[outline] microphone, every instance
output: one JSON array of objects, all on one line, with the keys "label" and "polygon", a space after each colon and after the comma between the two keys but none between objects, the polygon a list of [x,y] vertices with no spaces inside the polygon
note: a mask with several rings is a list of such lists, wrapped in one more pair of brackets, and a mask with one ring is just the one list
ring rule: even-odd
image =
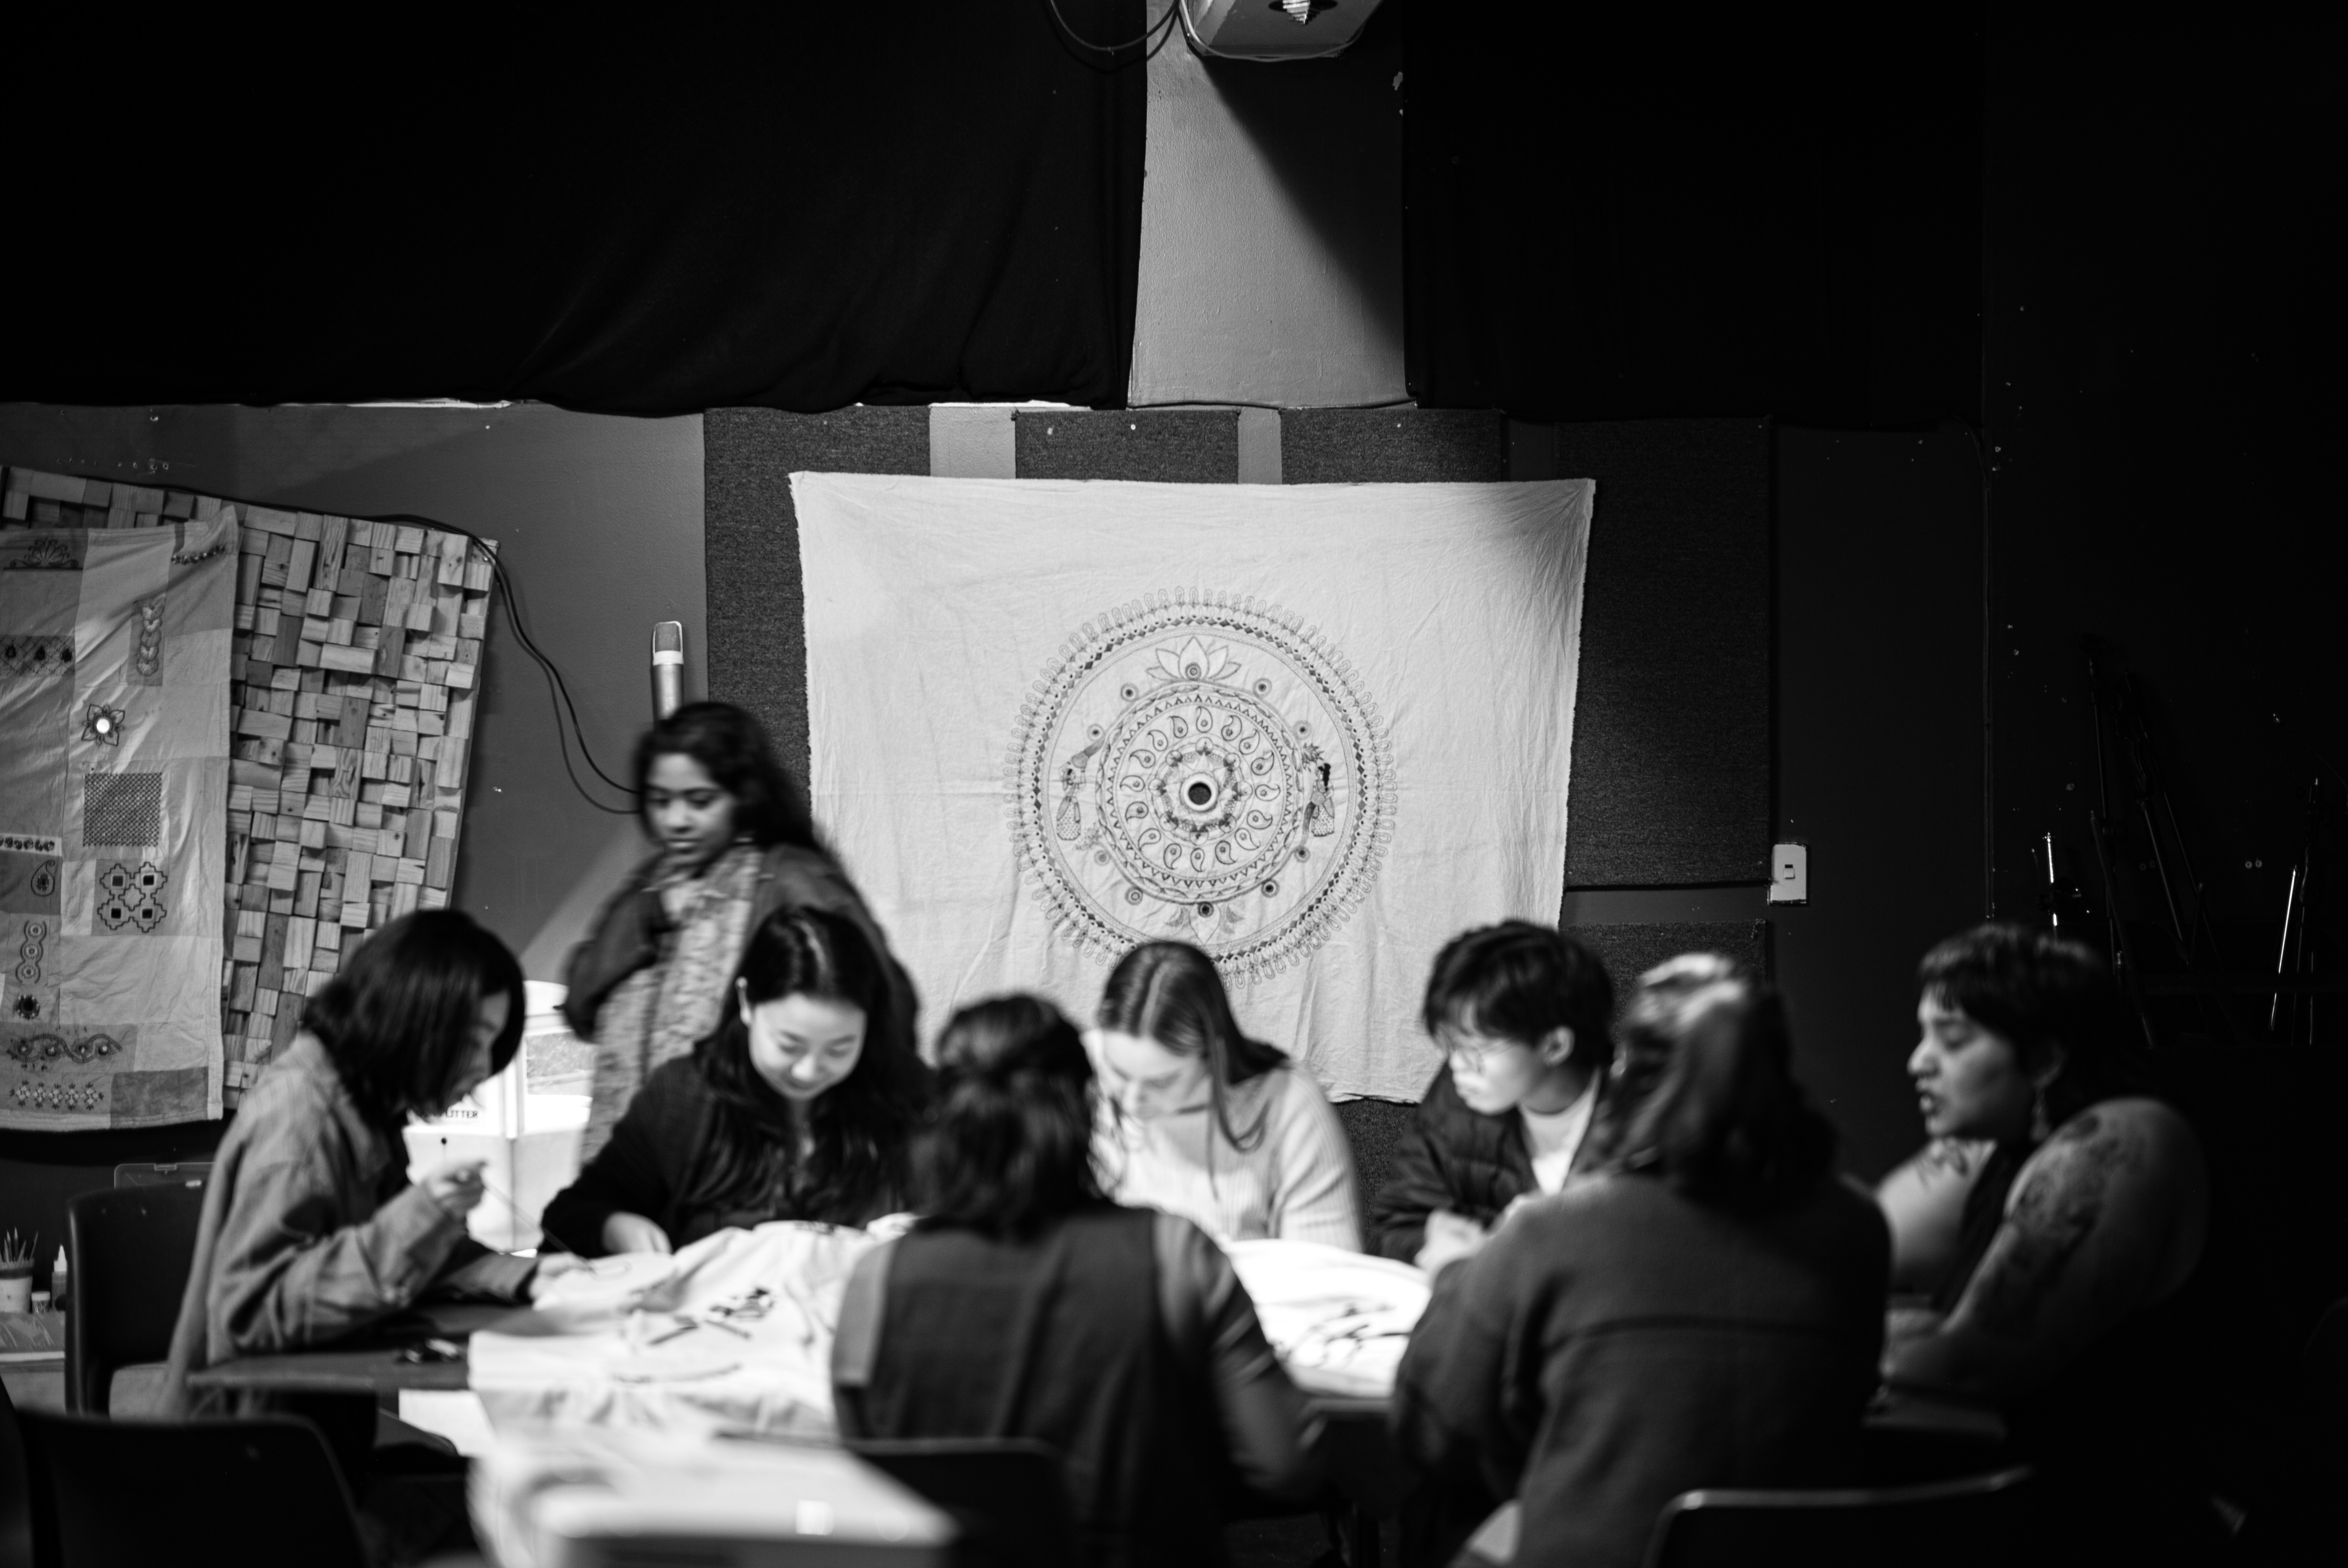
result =
[{"label": "microphone", "polygon": [[673,713],[681,704],[685,659],[685,630],[681,621],[668,620],[656,623],[653,631],[652,654],[652,675],[655,720],[662,720]]}]

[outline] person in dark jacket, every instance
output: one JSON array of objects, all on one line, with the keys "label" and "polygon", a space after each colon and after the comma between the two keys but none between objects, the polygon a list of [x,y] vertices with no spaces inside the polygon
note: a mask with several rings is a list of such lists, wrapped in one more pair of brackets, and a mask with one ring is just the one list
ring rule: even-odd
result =
[{"label": "person in dark jacket", "polygon": [[1189,1219],[1111,1202],[1092,1163],[1094,1075],[1074,1027],[1046,1001],[1017,995],[963,1009],[939,1042],[939,1106],[915,1156],[922,1216],[913,1230],[860,1258],[844,1295],[833,1358],[834,1401],[842,1435],[853,1439],[1026,1438],[1058,1450],[1083,1560],[1091,1568],[1154,1564],[1187,1568],[1224,1560],[1220,1523],[1233,1484],[1291,1501],[1310,1498],[1321,1476],[1316,1422],[1274,1357],[1227,1257]]},{"label": "person in dark jacket", "polygon": [[636,748],[635,776],[642,825],[658,847],[624,882],[568,961],[563,1013],[579,1038],[594,1045],[588,1124],[580,1153],[594,1159],[636,1093],[662,1065],[683,1057],[716,1028],[727,1010],[729,990],[750,932],[779,907],[819,908],[853,922],[880,958],[891,1001],[882,1023],[891,1049],[914,1049],[917,1001],[912,983],[890,953],[886,938],[815,827],[805,789],[776,758],[756,718],[729,703],[704,702],[684,706],[644,733]]},{"label": "person in dark jacket", "polygon": [[1416,1127],[1397,1151],[1391,1173],[1371,1206],[1372,1251],[1431,1269],[1473,1253],[1513,1204],[1559,1189],[1581,1158],[1601,1088],[1612,1059],[1612,987],[1601,961],[1573,938],[1553,927],[1511,921],[1467,932],[1447,944],[1435,962],[1425,994],[1421,1021],[1447,1057],[1421,1103]]},{"label": "person in dark jacket", "polygon": [[661,1066],[635,1096],[610,1141],[545,1210],[541,1223],[551,1245],[586,1256],[629,1251],[668,1252],[724,1228],[788,1219],[860,1225],[905,1207],[905,1161],[927,1085],[928,1071],[890,1015],[893,1001],[883,964],[857,921],[824,910],[783,908],[767,917],[751,935],[723,1022],[685,1057]]},{"label": "person in dark jacket", "polygon": [[[1869,1196],[1834,1173],[1834,1132],[1805,1102],[1789,1071],[1789,1036],[1776,995],[1717,958],[1695,955],[1647,974],[1624,1020],[1620,1133],[1601,1170],[1512,1215],[1478,1255],[1444,1270],[1401,1364],[1391,1419],[1399,1455],[1426,1485],[1447,1490],[1455,1500],[1406,1550],[1406,1562],[1446,1563],[1491,1500],[1517,1499],[1519,1541],[1504,1561],[1588,1568],[1636,1568],[1667,1501],[1695,1487],[1813,1487],[1845,1477],[1877,1378],[1890,1252],[1888,1227]],[[1481,1489],[1485,1508],[1458,1506]]]}]

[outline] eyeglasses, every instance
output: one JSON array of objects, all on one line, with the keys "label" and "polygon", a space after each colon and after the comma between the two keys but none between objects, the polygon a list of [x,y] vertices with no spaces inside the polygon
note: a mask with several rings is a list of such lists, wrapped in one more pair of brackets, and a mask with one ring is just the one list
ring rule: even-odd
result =
[{"label": "eyeglasses", "polygon": [[1472,1073],[1481,1072],[1488,1063],[1517,1046],[1517,1042],[1506,1040],[1477,1039],[1447,1030],[1437,1037],[1437,1042],[1449,1067]]}]

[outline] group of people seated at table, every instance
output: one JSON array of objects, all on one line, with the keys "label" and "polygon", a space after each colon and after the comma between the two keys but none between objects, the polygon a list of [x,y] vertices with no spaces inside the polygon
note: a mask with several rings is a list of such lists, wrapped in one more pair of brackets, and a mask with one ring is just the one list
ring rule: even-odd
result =
[{"label": "group of people seated at table", "polygon": [[[170,1366],[175,1409],[221,1409],[185,1378],[224,1358],[331,1343],[436,1293],[525,1303],[586,1257],[678,1249],[725,1228],[782,1220],[890,1225],[847,1285],[831,1358],[843,1437],[1035,1437],[1058,1449],[1088,1563],[1214,1563],[1228,1516],[1324,1496],[1321,1424],[1271,1348],[1220,1243],[1271,1236],[1377,1252],[1428,1271],[1434,1294],[1404,1356],[1389,1416],[1395,1451],[1416,1485],[1403,1509],[1406,1561],[1447,1563],[1499,1503],[1518,1503],[1517,1563],[1638,1563],[1666,1501],[1697,1486],[1818,1486],[1851,1479],[1866,1412],[1886,1388],[2001,1409],[2019,1448],[2101,1497],[2173,1488],[2182,1467],[2147,1376],[2187,1344],[2209,1202],[2195,1137],[2175,1111],[2133,1087],[2106,970],[2092,951],[2048,932],[1992,924],[1942,942],[1922,962],[1910,1073],[1931,1142],[1871,1194],[1838,1172],[1836,1132],[1798,1087],[1786,1007],[1764,979],[1725,957],[1689,954],[1643,974],[1621,1007],[1602,963],[1567,931],[1514,920],[1464,933],[1434,957],[1420,1019],[1442,1062],[1364,1223],[1344,1128],[1299,1057],[1245,1033],[1208,955],[1175,942],[1138,946],[1115,966],[1086,1028],[1036,996],[1005,995],[956,1011],[922,1055],[913,986],[748,714],[707,702],[663,719],[639,744],[635,773],[654,853],[610,903],[571,963],[565,1012],[595,1057],[583,1168],[545,1211],[537,1256],[499,1255],[466,1238],[466,1215],[485,1195],[478,1163],[444,1163],[410,1185],[402,1126],[446,1109],[512,1061],[521,1031],[522,977],[504,945],[459,912],[419,912],[383,927],[307,1005],[302,1035],[250,1091],[218,1154]],[[375,1411],[307,1401],[348,1467],[368,1465]]]}]

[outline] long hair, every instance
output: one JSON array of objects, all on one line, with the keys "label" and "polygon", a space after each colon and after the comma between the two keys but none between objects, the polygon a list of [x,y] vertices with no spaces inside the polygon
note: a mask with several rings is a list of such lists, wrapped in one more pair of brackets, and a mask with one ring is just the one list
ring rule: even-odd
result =
[{"label": "long hair", "polygon": [[640,813],[653,766],[661,755],[682,754],[698,763],[714,782],[734,797],[736,831],[763,848],[783,843],[829,853],[815,827],[806,788],[776,757],[762,727],[752,714],[732,704],[705,702],[684,705],[644,732],[635,748],[634,774]]},{"label": "long hair", "polygon": [[[918,1112],[925,1070],[897,1040],[883,960],[854,922],[826,911],[787,907],[775,911],[752,932],[716,1029],[694,1047],[697,1069],[721,1106],[705,1197],[754,1205],[786,1183],[796,1184],[810,1207],[849,1207],[903,1186],[904,1150]],[[857,1006],[866,1016],[865,1041],[856,1065],[846,1078],[815,1098],[803,1112],[813,1148],[804,1170],[798,1165],[798,1132],[791,1104],[770,1086],[752,1064],[741,1001],[758,1006],[794,994]]]},{"label": "long hair", "polygon": [[1218,1126],[1237,1149],[1251,1150],[1262,1142],[1268,1105],[1243,1134],[1232,1126],[1229,1109],[1230,1090],[1288,1062],[1285,1053],[1245,1035],[1238,1026],[1220,976],[1205,952],[1185,943],[1157,942],[1140,945],[1128,952],[1112,971],[1101,999],[1097,1021],[1101,1029],[1149,1039],[1174,1054],[1206,1058],[1212,1114]]},{"label": "long hair", "polygon": [[1832,1126],[1807,1103],[1792,1074],[1790,1033],[1781,999],[1774,989],[1718,955],[1690,955],[1663,964],[1643,975],[1618,1029],[1622,1044],[1608,1168],[1659,1178],[1698,1203],[1747,1213],[1765,1209],[1827,1173],[1834,1157],[1836,1140]]},{"label": "long hair", "polygon": [[473,1028],[482,1002],[499,993],[509,997],[509,1019],[492,1045],[492,1071],[502,1071],[512,1061],[521,1038],[525,1009],[523,977],[513,955],[499,939],[460,911],[417,911],[388,922],[366,940],[325,987],[307,1000],[302,1026],[319,1039],[363,1115],[381,1128],[397,1128],[412,1114],[436,1116],[458,1098],[458,1079],[473,1050]]},{"label": "long hair", "polygon": [[1107,1201],[1091,1155],[1093,1070],[1076,1030],[1051,1003],[1021,993],[983,1001],[957,1011],[941,1037],[938,1049],[939,1088],[928,1126],[914,1146],[914,1183],[924,1227],[961,1227],[996,1236],[1027,1235],[1058,1217]]},{"label": "long hair", "polygon": [[1574,938],[1554,927],[1514,919],[1466,932],[1447,943],[1436,958],[1425,992],[1421,1022],[1431,1038],[1447,1024],[1533,1046],[1560,1026],[1573,1030],[1572,1061],[1602,1075],[1614,1058],[1612,983],[1600,959]]},{"label": "long hair", "polygon": [[2048,1126],[2058,1126],[2096,1101],[2142,1086],[2121,1049],[2121,1008],[2109,969],[2096,950],[2055,933],[2009,923],[1990,923],[1945,939],[1928,952],[1919,968],[1919,992],[1957,1009],[2012,1044],[2025,1072],[2034,1078],[2054,1067],[2042,1095]]}]

